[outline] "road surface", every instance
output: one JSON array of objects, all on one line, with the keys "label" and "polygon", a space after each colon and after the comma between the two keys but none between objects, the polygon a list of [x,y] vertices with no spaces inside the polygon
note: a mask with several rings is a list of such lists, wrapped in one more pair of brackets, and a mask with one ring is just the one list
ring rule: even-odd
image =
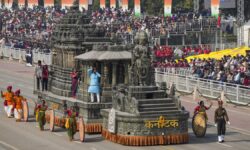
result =
[{"label": "road surface", "polygon": [[[100,135],[87,135],[84,143],[79,142],[79,135],[75,135],[75,141],[69,143],[67,135],[65,130],[58,128],[53,133],[49,131],[47,125],[45,131],[41,132],[38,127],[38,123],[34,122],[34,118],[31,118],[30,122],[25,123],[25,122],[16,123],[13,118],[7,118],[3,110],[2,103],[0,106],[0,150],[45,150],[98,150],[202,150],[225,150],[223,149],[232,150],[248,150],[250,146],[250,109],[246,107],[237,107],[229,104],[226,106],[231,123],[231,125],[227,127],[227,135],[223,144],[217,143],[216,127],[213,126],[213,116],[214,110],[218,106],[215,102],[213,106],[208,112],[209,121],[210,125],[208,127],[206,136],[203,138],[196,138],[192,132],[192,128],[189,128],[190,141],[189,144],[160,146],[138,147],[132,147],[116,144],[103,139]],[[5,90],[6,86],[13,85],[14,90],[20,88],[23,95],[27,98],[32,109],[33,105],[32,100],[36,99],[36,96],[32,93],[33,85],[33,75],[34,67],[25,67],[25,65],[14,62],[10,62],[6,60],[0,60],[0,89]],[[181,98],[183,106],[192,113],[193,109],[196,105],[196,104],[189,95]],[[191,127],[190,120],[189,121],[189,127]],[[31,114],[33,113],[31,109]]]}]

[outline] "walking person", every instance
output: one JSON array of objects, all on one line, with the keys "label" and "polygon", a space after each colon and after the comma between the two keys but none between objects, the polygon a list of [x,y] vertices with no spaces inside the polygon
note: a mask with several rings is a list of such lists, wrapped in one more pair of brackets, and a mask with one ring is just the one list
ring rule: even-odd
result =
[{"label": "walking person", "polygon": [[37,90],[40,90],[40,85],[42,77],[42,65],[41,60],[38,60],[38,64],[35,68],[35,74],[34,75],[36,78]]},{"label": "walking person", "polygon": [[215,111],[214,119],[215,123],[216,128],[217,126],[218,142],[220,143],[224,142],[224,139],[226,131],[226,122],[227,122],[229,126],[230,124],[226,109],[224,108],[223,107],[223,101],[219,100],[218,102],[218,106],[219,106]]},{"label": "walking person", "polygon": [[72,97],[75,98],[76,98],[76,95],[78,86],[78,82],[79,78],[78,73],[75,68],[74,70],[73,68],[73,70],[70,75],[71,77],[72,83],[71,87]]},{"label": "walking person", "polygon": [[207,122],[208,118],[206,112],[206,110],[209,110],[212,106],[212,101],[209,106],[210,107],[207,107],[204,105],[204,101],[200,101],[199,104],[199,106],[196,106],[195,111],[194,109],[194,114],[198,113],[202,113],[204,116]]},{"label": "walking person", "polygon": [[95,66],[93,66],[92,69],[88,69],[88,75],[90,79],[90,84],[88,90],[88,91],[91,95],[91,101],[93,104],[94,100],[94,94],[96,94],[98,104],[99,102],[100,104],[100,78],[101,76],[97,71]]},{"label": "walking person", "polygon": [[48,66],[46,65],[45,64],[42,68],[42,91],[47,91],[48,89],[48,79],[49,75]]},{"label": "walking person", "polygon": [[71,109],[67,111],[68,117],[66,119],[65,128],[67,129],[67,133],[70,141],[72,141],[74,138],[74,136],[77,130],[77,125],[76,118],[78,115],[76,111],[75,112],[72,106]]},{"label": "walking person", "polygon": [[47,106],[45,100],[42,100],[42,104],[38,106],[38,119],[40,130],[43,131],[44,130],[44,126],[46,122],[45,115],[45,113],[48,107]]},{"label": "walking person", "polygon": [[1,97],[5,99],[4,104],[4,108],[6,113],[9,119],[10,118],[11,118],[13,113],[14,97],[14,93],[12,91],[12,86],[8,86],[7,89],[7,91],[6,92],[2,92],[1,90]]},{"label": "walking person", "polygon": [[20,122],[23,116],[23,106],[22,102],[27,100],[22,96],[21,97],[20,92],[22,91],[18,90],[16,92],[15,90],[14,103],[15,103],[14,116],[16,120],[16,122]]}]

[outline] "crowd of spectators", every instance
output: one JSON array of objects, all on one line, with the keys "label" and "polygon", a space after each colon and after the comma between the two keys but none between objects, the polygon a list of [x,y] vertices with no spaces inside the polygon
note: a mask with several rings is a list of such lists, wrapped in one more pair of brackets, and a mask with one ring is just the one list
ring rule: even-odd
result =
[{"label": "crowd of spectators", "polygon": [[220,60],[211,59],[203,60],[199,59],[195,60],[191,60],[190,65],[193,69],[193,75],[199,78],[214,80],[222,82],[226,82],[243,85],[246,86],[250,86],[249,66],[250,62],[250,57],[239,56],[233,57],[229,56],[225,56]]},{"label": "crowd of spectators", "polygon": [[[107,33],[107,35],[111,35],[112,31],[118,34],[132,34],[137,31],[140,30],[144,30],[150,35],[155,33],[151,31],[153,30],[161,35],[165,35],[169,32],[178,32],[178,31],[186,29],[186,26],[189,26],[191,28],[196,26],[201,27],[202,17],[203,19],[202,14],[194,14],[193,12],[185,13],[178,13],[174,14],[170,17],[156,16],[149,16],[143,15],[143,16],[139,18],[134,16],[134,11],[132,10],[122,10],[122,8],[118,9],[114,8],[105,8],[101,9],[101,7],[98,11],[94,11],[92,14],[92,18],[91,23],[99,25],[105,26]],[[209,19],[204,19],[206,20],[208,24],[217,24],[217,19],[215,18],[210,17]]]},{"label": "crowd of spectators", "polygon": [[[65,13],[65,11],[62,11],[58,9],[47,7],[48,8],[35,7],[34,8],[6,9],[0,9],[0,24],[1,30],[3,35],[10,37],[14,37],[17,39],[28,39],[33,42],[37,42],[46,43],[49,41],[52,34],[52,31],[53,27],[60,19]],[[27,45],[24,41],[23,46]]]},{"label": "crowd of spectators", "polygon": [[156,45],[153,50],[154,55],[158,65],[159,63],[161,67],[165,66],[168,67],[167,63],[172,60],[182,58],[182,59],[188,56],[202,54],[208,54],[212,51],[211,50],[209,46],[210,45],[194,46],[183,46],[182,48],[166,46],[158,46]]}]

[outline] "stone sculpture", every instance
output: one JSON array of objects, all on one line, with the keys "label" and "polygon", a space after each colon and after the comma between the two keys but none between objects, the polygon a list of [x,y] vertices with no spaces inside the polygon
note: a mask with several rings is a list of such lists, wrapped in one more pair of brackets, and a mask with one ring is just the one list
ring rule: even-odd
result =
[{"label": "stone sculpture", "polygon": [[152,84],[151,79],[152,72],[151,63],[150,50],[148,46],[148,37],[146,33],[147,32],[138,32],[135,37],[137,45],[136,43],[136,45],[132,52],[131,69],[131,73],[134,75],[131,75],[132,86],[133,85],[150,85]]}]

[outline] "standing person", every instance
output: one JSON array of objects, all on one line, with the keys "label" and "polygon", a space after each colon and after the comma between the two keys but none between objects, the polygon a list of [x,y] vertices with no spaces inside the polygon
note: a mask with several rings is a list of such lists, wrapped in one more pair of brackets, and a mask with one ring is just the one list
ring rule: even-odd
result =
[{"label": "standing person", "polygon": [[18,91],[15,91],[14,102],[15,103],[14,116],[16,118],[16,122],[20,122],[22,118],[23,111],[23,107],[22,102],[27,100],[22,96],[20,94],[20,90],[16,90]]},{"label": "standing person", "polygon": [[14,101],[13,97],[14,99],[14,93],[12,91],[12,86],[8,86],[7,89],[7,91],[6,92],[2,92],[1,90],[1,97],[5,99],[4,104],[4,108],[6,113],[9,119],[10,118],[11,118],[13,107]]},{"label": "standing person", "polygon": [[35,69],[35,74],[34,74],[36,78],[37,90],[40,90],[40,84],[42,76],[42,65],[41,60],[38,60],[38,64]]},{"label": "standing person", "polygon": [[226,109],[224,108],[223,107],[223,101],[219,100],[218,102],[218,106],[219,106],[215,111],[214,119],[215,123],[215,126],[217,126],[218,142],[224,142],[224,140],[226,129],[226,122],[227,122],[229,126],[230,124]]},{"label": "standing person", "polygon": [[42,68],[42,91],[45,91],[43,90],[47,91],[48,87],[48,79],[49,75],[48,66],[46,65],[45,64]]},{"label": "standing person", "polygon": [[97,102],[100,103],[100,80],[99,80],[101,76],[96,70],[96,67],[93,66],[91,70],[90,68],[88,71],[88,75],[90,79],[90,84],[88,90],[88,91],[91,95],[91,102],[94,102],[94,94],[96,94],[97,98]]},{"label": "standing person", "polygon": [[206,120],[207,122],[208,118],[206,112],[206,110],[209,110],[212,106],[212,102],[211,102],[209,107],[207,107],[204,105],[204,101],[200,101],[199,104],[200,105],[196,107],[194,111],[194,114],[199,113],[203,113]]},{"label": "standing person", "polygon": [[74,70],[73,68],[73,70],[70,75],[72,80],[71,90],[72,94],[72,97],[75,98],[76,98],[77,89],[78,85],[78,73],[75,68]]},{"label": "standing person", "polygon": [[64,126],[66,127],[68,136],[69,136],[69,139],[71,142],[74,138],[75,132],[76,134],[77,126],[76,117],[78,116],[76,112],[74,110],[72,106],[71,109],[67,111],[68,117],[66,121],[66,125]]},{"label": "standing person", "polygon": [[43,131],[44,130],[44,126],[46,122],[45,115],[45,113],[47,109],[47,107],[45,103],[45,100],[42,100],[42,104],[38,106],[38,119],[40,130]]}]

